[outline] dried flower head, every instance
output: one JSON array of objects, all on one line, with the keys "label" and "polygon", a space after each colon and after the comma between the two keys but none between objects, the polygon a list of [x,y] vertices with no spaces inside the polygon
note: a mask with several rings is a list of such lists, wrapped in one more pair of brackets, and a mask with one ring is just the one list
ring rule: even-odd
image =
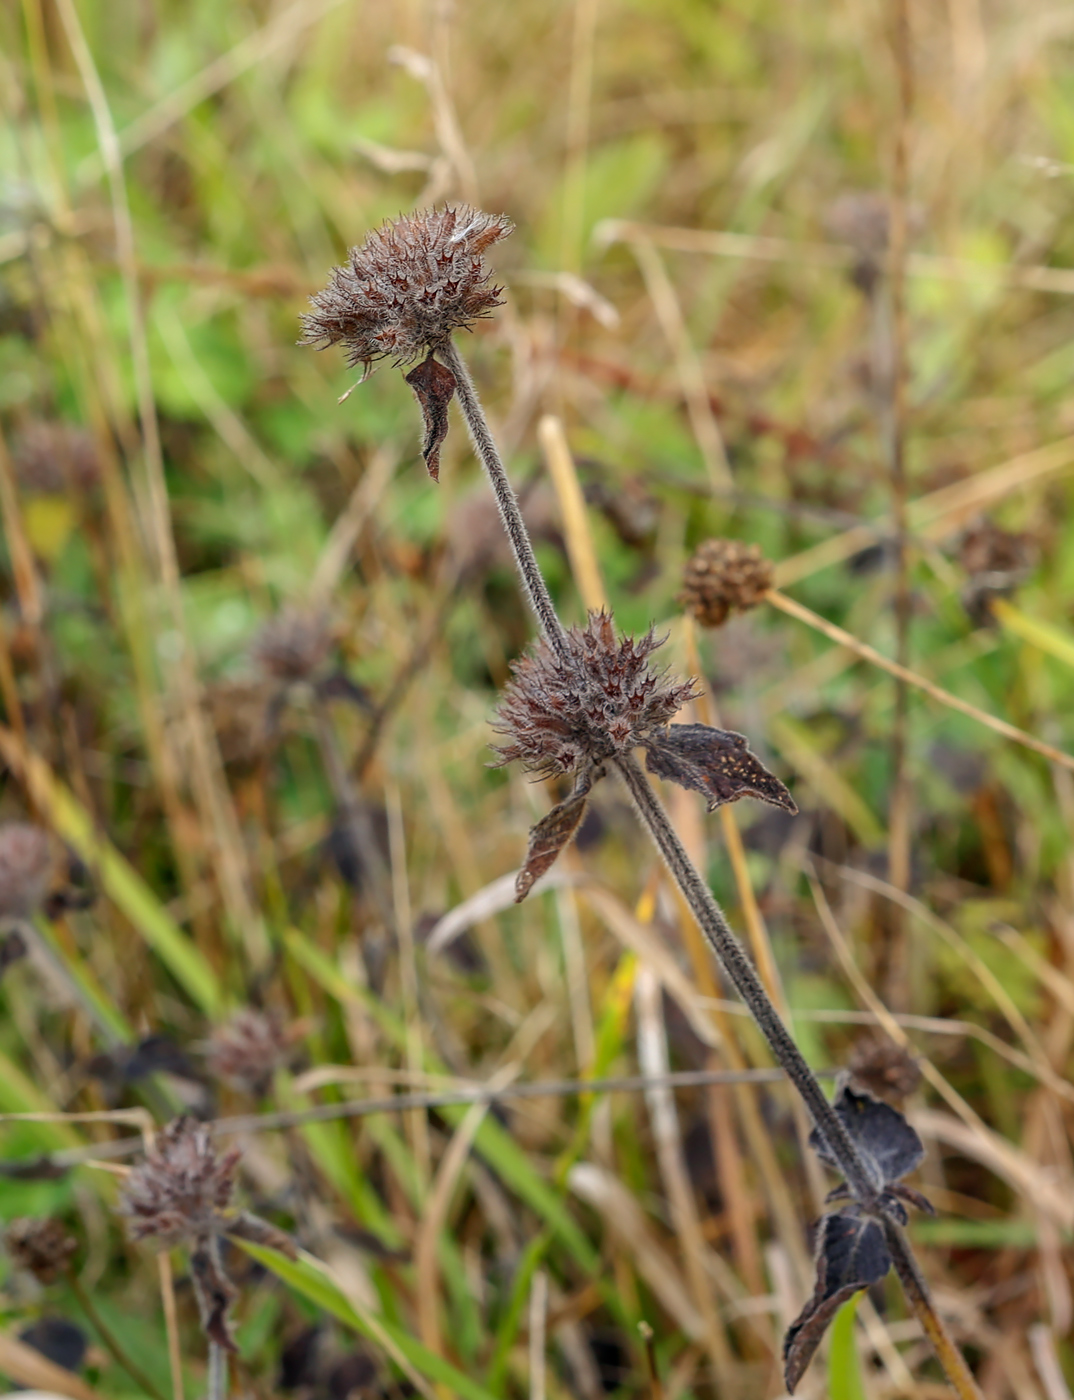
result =
[{"label": "dried flower head", "polygon": [[640,641],[628,636],[617,641],[611,615],[594,611],[584,628],[571,627],[566,634],[568,657],[560,659],[543,640],[516,662],[496,717],[495,730],[512,742],[498,749],[498,767],[519,759],[527,770],[546,776],[574,771],[584,765],[595,766],[638,745],[655,730],[665,728],[674,714],[696,693],[692,682],[665,684],[665,673],[655,670],[647,659],[662,643],[651,629]]},{"label": "dried flower head", "polygon": [[720,627],[732,612],[746,611],[760,603],[773,582],[773,564],[762,556],[759,546],[728,539],[710,539],[700,544],[686,564],[683,589],[678,599],[703,627]]},{"label": "dried flower head", "polygon": [[314,310],[303,316],[302,344],[323,347],[340,343],[346,348],[349,364],[367,366],[387,356],[397,364],[409,363],[443,345],[455,330],[467,327],[499,305],[501,288],[490,286],[483,253],[513,230],[507,218],[485,214],[465,204],[401,215],[370,234],[362,246],[350,249],[347,263],[332,270],[327,288],[310,298]]},{"label": "dried flower head", "polygon": [[321,612],[291,607],[285,609],[262,627],[251,648],[253,658],[261,670],[273,679],[290,683],[312,680],[323,666],[332,647],[333,637],[328,618]]},{"label": "dried flower head", "polygon": [[10,1221],[4,1231],[4,1243],[12,1261],[17,1267],[32,1273],[41,1284],[50,1284],[66,1270],[77,1248],[77,1243],[60,1220],[53,1217],[45,1218],[21,1217]]},{"label": "dried flower head", "polygon": [[86,491],[98,483],[101,473],[100,457],[93,436],[85,429],[63,422],[36,421],[24,428],[15,441],[13,455],[17,479],[29,491],[44,494],[60,494],[73,487]]},{"label": "dried flower head", "polygon": [[899,1105],[917,1089],[922,1079],[922,1072],[916,1059],[906,1048],[885,1037],[869,1035],[859,1039],[853,1048],[848,1064],[852,1083],[879,1098]]},{"label": "dried flower head", "polygon": [[423,454],[429,474],[438,481],[440,449],[448,429],[448,407],[457,387],[454,372],[434,358],[434,351],[444,351],[454,331],[469,327],[501,304],[501,287],[490,286],[483,254],[494,243],[507,236],[514,227],[506,217],[486,214],[465,204],[404,215],[370,234],[363,246],[349,250],[349,263],[332,270],[328,286],[310,300],[315,310],[303,316],[302,343],[320,348],[339,343],[345,347],[350,365],[362,364],[367,375],[375,361],[388,357],[400,366],[426,356],[406,377],[421,406],[425,428]]},{"label": "dried flower head", "polygon": [[245,1007],[236,1013],[228,1023],[215,1029],[211,1035],[207,1055],[209,1069],[213,1076],[235,1089],[257,1096],[266,1092],[275,1072],[287,1063],[297,1038],[297,1029],[285,1027],[279,1018],[272,1014]]},{"label": "dried flower head", "polygon": [[1026,580],[1037,559],[1037,542],[1030,534],[1007,531],[983,516],[966,530],[959,541],[959,560],[968,577],[961,595],[963,606],[976,626],[987,626],[993,623],[992,601],[1010,595]]},{"label": "dried flower head", "polygon": [[231,1226],[226,1212],[231,1202],[240,1153],[236,1148],[222,1155],[214,1147],[208,1126],[182,1116],[164,1127],[143,1163],[130,1171],[123,1188],[120,1210],[130,1221],[130,1234],[135,1239],[153,1238],[162,1248],[181,1243],[200,1244]]},{"label": "dried flower head", "polygon": [[45,903],[54,869],[54,851],[48,832],[30,823],[11,822],[0,825],[0,919],[25,919],[39,911]]}]

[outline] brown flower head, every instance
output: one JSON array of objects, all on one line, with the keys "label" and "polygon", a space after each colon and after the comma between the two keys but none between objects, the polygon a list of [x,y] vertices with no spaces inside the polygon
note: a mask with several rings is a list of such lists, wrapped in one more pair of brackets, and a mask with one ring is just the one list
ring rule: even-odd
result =
[{"label": "brown flower head", "polygon": [[1038,552],[1037,541],[1029,534],[1008,531],[983,516],[968,527],[959,541],[959,562],[966,571],[967,579],[961,595],[963,605],[974,624],[982,627],[995,624],[991,604],[995,599],[1009,596],[1025,581],[1035,564]]},{"label": "brown flower head", "polygon": [[21,919],[30,917],[44,906],[54,868],[54,852],[48,832],[32,824],[13,822],[0,825],[0,919]]},{"label": "brown flower head", "polygon": [[14,444],[13,458],[17,477],[21,485],[29,491],[44,494],[60,494],[73,487],[86,491],[98,483],[101,473],[100,458],[92,434],[83,428],[63,422],[38,421],[30,424],[20,433]]},{"label": "brown flower head", "polygon": [[31,1273],[43,1284],[50,1284],[66,1270],[77,1248],[77,1243],[60,1220],[53,1218],[20,1217],[10,1221],[4,1232],[4,1242],[12,1262],[18,1267]]},{"label": "brown flower head", "polygon": [[731,539],[710,539],[700,544],[686,564],[683,589],[678,599],[702,626],[715,628],[722,625],[731,613],[748,610],[758,604],[773,581],[773,565],[762,556],[757,544],[747,545]]},{"label": "brown flower head", "polygon": [[877,1036],[865,1036],[854,1045],[848,1064],[848,1068],[852,1082],[881,1099],[899,1105],[917,1089],[922,1079],[922,1072],[916,1059],[906,1048],[885,1037]]},{"label": "brown flower head", "polygon": [[251,650],[254,661],[268,677],[290,683],[312,680],[324,664],[331,649],[333,638],[328,618],[322,613],[287,607],[264,625],[255,639]]},{"label": "brown flower head", "polygon": [[363,246],[350,249],[347,263],[332,270],[327,288],[310,298],[313,310],[303,316],[302,344],[324,347],[342,343],[350,364],[367,366],[385,357],[404,365],[443,345],[454,332],[489,314],[500,303],[501,288],[491,286],[483,254],[494,243],[507,236],[514,226],[504,216],[487,215],[465,204],[401,215],[370,234]]},{"label": "brown flower head", "polygon": [[617,640],[611,615],[594,611],[585,628],[571,627],[566,634],[569,657],[561,660],[542,640],[515,664],[496,717],[495,730],[512,742],[496,749],[499,767],[517,759],[530,771],[549,776],[597,765],[638,745],[654,731],[666,727],[673,715],[696,693],[692,682],[665,684],[665,673],[655,670],[647,659],[663,643],[652,629],[640,639],[627,637]]},{"label": "brown flower head", "polygon": [[199,1245],[230,1228],[231,1218],[226,1214],[234,1191],[236,1170],[241,1154],[237,1149],[218,1155],[207,1126],[182,1116],[164,1127],[143,1163],[132,1170],[125,1181],[119,1210],[130,1219],[130,1234],[135,1239],[151,1238],[164,1248],[184,1242]]},{"label": "brown flower head", "polygon": [[457,386],[454,372],[434,359],[434,351],[443,351],[455,330],[467,328],[501,304],[501,287],[490,286],[483,254],[494,243],[507,236],[513,227],[507,217],[488,215],[464,204],[406,214],[371,233],[362,247],[350,249],[348,263],[332,270],[328,286],[311,299],[313,311],[304,315],[302,343],[322,348],[339,343],[345,347],[350,365],[362,364],[367,375],[375,361],[388,357],[400,366],[426,356],[405,378],[418,399],[426,431],[422,451],[430,476],[438,481],[440,449],[448,430],[448,408]]},{"label": "brown flower head", "polygon": [[228,1023],[214,1030],[210,1039],[207,1058],[210,1071],[215,1077],[231,1087],[251,1095],[260,1095],[267,1089],[276,1070],[286,1065],[297,1037],[294,1028],[288,1028],[274,1015],[248,1008],[237,1011]]}]

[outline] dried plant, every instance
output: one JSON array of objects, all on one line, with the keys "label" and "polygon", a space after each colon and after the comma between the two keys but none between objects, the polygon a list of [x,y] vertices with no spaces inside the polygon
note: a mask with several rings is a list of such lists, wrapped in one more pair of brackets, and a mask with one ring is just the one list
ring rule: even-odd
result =
[{"label": "dried plant", "polygon": [[13,822],[0,825],[0,920],[26,920],[43,908],[47,898],[55,869],[53,844],[48,832],[30,823]]},{"label": "dried plant", "polygon": [[[574,772],[575,791],[530,833],[530,848],[515,890],[520,899],[577,829],[590,787],[608,765],[616,770],[626,785],[642,823],[659,850],[701,930],[814,1120],[813,1146],[845,1179],[832,1197],[848,1202],[821,1222],[815,1296],[785,1339],[786,1382],[793,1390],[840,1301],[884,1277],[893,1265],[951,1381],[963,1396],[979,1395],[971,1373],[943,1327],[905,1236],[905,1200],[924,1203],[900,1181],[921,1159],[920,1139],[896,1110],[844,1087],[831,1104],[769,998],[751,962],[686,851],[632,750],[645,747],[651,771],[707,793],[710,807],[745,794],[741,785],[725,797],[708,777],[714,751],[720,778],[726,778],[725,747],[729,740],[734,760],[746,753],[744,739],[694,725],[662,728],[691,690],[652,671],[647,659],[656,646],[654,636],[617,642],[611,617],[598,613],[585,629],[563,628],[535,556],[519,506],[464,362],[449,337],[454,326],[445,318],[434,347],[451,377],[476,451],[492,486],[526,596],[540,626],[541,641],[517,666],[498,715],[497,729],[512,741],[499,749],[501,762],[516,758],[538,772]],[[436,295],[440,273],[432,258],[423,290],[411,248],[443,241],[444,213],[429,211],[410,216],[396,274],[410,304]],[[391,283],[394,237],[381,231],[366,246],[380,277]],[[351,338],[351,360],[368,361],[377,344],[362,321]],[[467,211],[465,215],[487,246],[506,231],[501,222]],[[307,323],[306,343],[345,339],[332,321]],[[792,810],[793,803],[774,777],[760,769],[773,788],[766,798]],[[447,392],[441,398],[435,450],[446,429]],[[331,307],[341,293],[339,269],[324,297]],[[412,334],[399,342],[412,358],[422,348]],[[677,728],[686,733],[665,748]]]},{"label": "dried plant", "polygon": [[4,1244],[14,1265],[32,1274],[42,1284],[50,1284],[66,1272],[77,1249],[77,1242],[60,1219],[54,1218],[19,1217],[10,1221],[4,1231]]},{"label": "dried plant", "polygon": [[230,1087],[254,1096],[261,1096],[266,1092],[276,1071],[286,1065],[301,1032],[300,1028],[287,1027],[277,1015],[245,1007],[235,1013],[229,1021],[212,1032],[207,1050],[207,1062],[210,1073]]},{"label": "dried plant", "polygon": [[713,628],[721,626],[732,613],[746,611],[758,605],[773,584],[774,566],[762,556],[759,546],[728,539],[712,539],[703,542],[688,560],[684,572],[684,587],[677,599],[702,627]]},{"label": "dried plant", "polygon": [[332,649],[333,636],[328,617],[322,612],[291,607],[284,610],[264,624],[252,644],[251,655],[255,663],[268,678],[288,684],[313,680],[322,670]]},{"label": "dried plant", "polygon": [[101,478],[101,463],[96,443],[89,431],[71,424],[52,421],[37,421],[27,425],[18,436],[14,445],[14,463],[18,481],[28,491],[41,494],[60,494],[73,487],[84,491],[96,485]]}]

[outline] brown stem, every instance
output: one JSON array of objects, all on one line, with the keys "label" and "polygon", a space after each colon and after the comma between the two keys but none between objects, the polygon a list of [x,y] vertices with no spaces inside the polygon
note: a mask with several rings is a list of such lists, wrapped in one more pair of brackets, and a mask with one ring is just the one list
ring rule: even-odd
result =
[{"label": "brown stem", "polygon": [[888,1248],[908,1302],[934,1350],[952,1387],[963,1400],[985,1400],[960,1350],[951,1337],[935,1308],[926,1282],[920,1271],[903,1229],[889,1218],[882,1222]]},{"label": "brown stem", "polygon": [[537,561],[515,492],[511,485],[490,430],[469,371],[454,345],[450,343],[438,350],[442,362],[455,374],[457,396],[468,427],[475,451],[489,479],[516,562],[524,593],[534,612],[545,640],[563,662],[569,659],[565,633]]}]

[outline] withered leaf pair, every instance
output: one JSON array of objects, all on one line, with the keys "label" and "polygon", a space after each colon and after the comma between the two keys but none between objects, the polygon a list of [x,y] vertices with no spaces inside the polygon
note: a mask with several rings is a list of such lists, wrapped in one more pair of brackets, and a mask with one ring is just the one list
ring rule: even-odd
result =
[{"label": "withered leaf pair", "polygon": [[[855,1294],[884,1279],[893,1263],[884,1232],[883,1218],[907,1224],[906,1202],[932,1214],[931,1204],[918,1192],[902,1184],[901,1179],[919,1165],[925,1155],[921,1139],[900,1112],[867,1093],[858,1093],[844,1083],[833,1103],[833,1109],[852,1137],[878,1191],[875,1214],[865,1214],[855,1202],[821,1217],[815,1239],[815,1292],[784,1337],[785,1386],[792,1394],[819,1346],[827,1328],[839,1308]],[[809,1141],[823,1161],[832,1166],[839,1165],[822,1135],[814,1128]],[[850,1196],[844,1184],[829,1194],[829,1202]]]},{"label": "withered leaf pair", "polygon": [[[785,785],[768,771],[749,749],[747,739],[741,734],[700,724],[675,724],[639,736],[639,743],[645,748],[647,770],[684,788],[701,792],[706,798],[708,812],[744,797],[754,797],[792,814],[798,809]],[[579,769],[572,792],[531,829],[525,861],[516,879],[516,903],[525,898],[538,878],[546,872],[575,835],[583,819],[588,797],[594,782],[604,775],[603,766]]]},{"label": "withered leaf pair", "polygon": [[422,453],[429,474],[434,481],[439,481],[440,449],[448,431],[449,422],[448,409],[456,388],[456,378],[452,371],[438,362],[430,351],[426,359],[404,377],[416,396],[423,415],[425,431]]}]

